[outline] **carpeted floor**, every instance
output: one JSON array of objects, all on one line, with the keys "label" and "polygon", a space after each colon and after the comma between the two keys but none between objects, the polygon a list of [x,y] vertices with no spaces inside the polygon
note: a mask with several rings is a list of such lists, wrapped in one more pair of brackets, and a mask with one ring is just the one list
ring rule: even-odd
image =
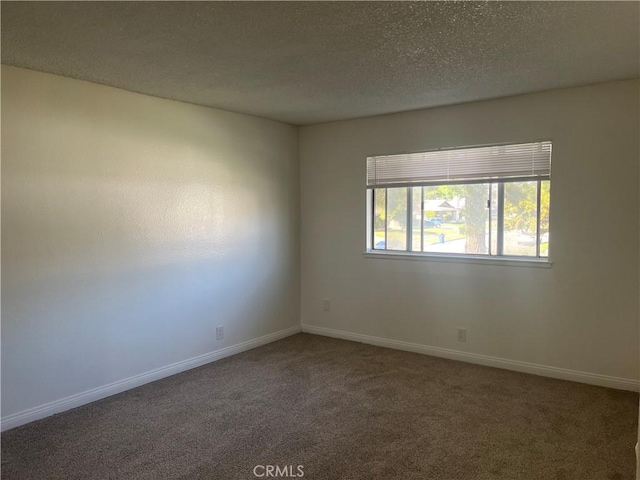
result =
[{"label": "carpeted floor", "polygon": [[[636,439],[638,398],[636,394],[478,366],[301,333],[293,337],[6,432],[2,436],[2,479],[119,479],[253,479],[256,465],[274,465],[309,479],[536,480],[630,480],[634,478],[634,446]],[[259,466],[255,473],[265,475],[268,470]]]}]

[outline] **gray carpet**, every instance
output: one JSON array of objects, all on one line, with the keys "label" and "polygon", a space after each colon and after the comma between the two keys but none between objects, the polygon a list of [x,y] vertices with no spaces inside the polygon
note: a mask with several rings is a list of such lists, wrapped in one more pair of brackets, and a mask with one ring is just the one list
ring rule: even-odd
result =
[{"label": "gray carpet", "polygon": [[292,466],[294,475],[301,465],[306,479],[557,480],[633,480],[638,404],[637,394],[528,375],[305,334],[299,335],[6,432],[2,437],[2,479],[254,479],[253,468],[258,465]]}]

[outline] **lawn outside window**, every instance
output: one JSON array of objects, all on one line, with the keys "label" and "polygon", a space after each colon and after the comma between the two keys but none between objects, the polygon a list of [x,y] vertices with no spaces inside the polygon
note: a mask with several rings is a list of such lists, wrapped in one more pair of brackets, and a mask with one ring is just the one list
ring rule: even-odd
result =
[{"label": "lawn outside window", "polygon": [[368,157],[367,162],[367,253],[427,257],[472,258],[506,260],[530,260],[548,263],[549,249],[549,229],[551,141],[539,141],[530,143],[461,148],[414,153]]}]

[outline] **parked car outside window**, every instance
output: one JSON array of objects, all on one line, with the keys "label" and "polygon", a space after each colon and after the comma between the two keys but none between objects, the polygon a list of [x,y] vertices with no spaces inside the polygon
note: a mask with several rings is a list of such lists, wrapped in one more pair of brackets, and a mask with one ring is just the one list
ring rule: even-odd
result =
[{"label": "parked car outside window", "polygon": [[437,222],[434,218],[429,218],[424,220],[424,226],[427,227],[434,227],[439,228],[441,224],[442,223]]}]

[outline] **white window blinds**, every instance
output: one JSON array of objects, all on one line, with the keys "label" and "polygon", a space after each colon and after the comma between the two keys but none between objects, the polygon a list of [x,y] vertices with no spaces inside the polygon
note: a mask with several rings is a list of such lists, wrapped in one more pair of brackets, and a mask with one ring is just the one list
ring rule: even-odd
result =
[{"label": "white window blinds", "polygon": [[473,183],[504,179],[550,179],[551,149],[551,141],[540,142],[482,147],[473,147],[433,151],[418,153],[377,156],[367,158],[367,187],[374,188],[451,183]]}]

